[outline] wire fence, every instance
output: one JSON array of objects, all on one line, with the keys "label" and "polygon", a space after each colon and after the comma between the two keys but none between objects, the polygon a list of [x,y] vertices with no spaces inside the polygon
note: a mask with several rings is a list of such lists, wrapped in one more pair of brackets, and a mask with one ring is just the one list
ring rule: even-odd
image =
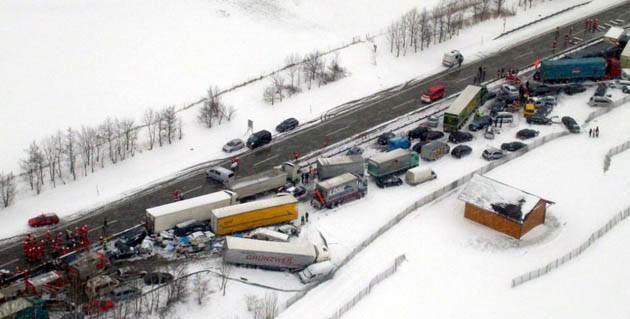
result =
[{"label": "wire fence", "polygon": [[588,239],[578,247],[572,250],[568,253],[557,259],[539,268],[512,279],[511,287],[515,287],[529,281],[537,278],[548,273],[578,256],[594,243],[598,239],[604,236],[611,229],[621,221],[627,218],[630,214],[630,207],[629,207],[615,215],[612,219],[598,230],[592,233]]},{"label": "wire fence", "polygon": [[630,147],[630,140],[629,140],[624,143],[610,149],[605,156],[604,161],[604,173],[605,171],[606,173],[609,168],[611,162],[612,156],[616,155],[620,153],[629,149]]},{"label": "wire fence", "polygon": [[397,272],[398,268],[403,261],[406,261],[406,256],[403,254],[396,258],[393,264],[385,270],[378,274],[370,280],[369,284],[362,289],[349,301],[337,310],[334,314],[329,317],[329,319],[337,319],[342,317],[342,315],[351,309],[361,300],[366,296],[371,293],[372,288],[393,274]]}]

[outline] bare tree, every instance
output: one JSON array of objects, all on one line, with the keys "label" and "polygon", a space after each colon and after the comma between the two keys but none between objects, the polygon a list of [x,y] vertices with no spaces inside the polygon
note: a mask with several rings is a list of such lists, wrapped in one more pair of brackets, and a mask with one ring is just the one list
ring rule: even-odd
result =
[{"label": "bare tree", "polygon": [[231,264],[227,263],[224,258],[222,262],[220,269],[219,267],[219,272],[221,275],[219,286],[219,289],[223,291],[223,296],[225,296],[225,293],[228,280],[231,269]]},{"label": "bare tree", "polygon": [[271,81],[274,92],[275,95],[280,102],[282,101],[284,97],[284,92],[283,94],[285,79],[278,73],[274,73],[271,77]]},{"label": "bare tree", "polygon": [[397,24],[396,22],[392,22],[388,27],[386,32],[387,40],[389,41],[390,45],[390,52],[393,53],[394,51],[394,46],[398,35],[397,28]]},{"label": "bare tree", "polygon": [[481,2],[481,12],[480,10],[481,17],[481,21],[485,21],[487,15],[489,11],[491,2],[493,0],[480,0]]},{"label": "bare tree", "polygon": [[75,147],[76,143],[75,134],[76,134],[73,129],[70,126],[67,130],[65,137],[65,146],[64,150],[65,150],[66,159],[68,162],[68,168],[73,177],[73,180],[76,180],[76,156],[77,156]]},{"label": "bare tree", "polygon": [[418,35],[417,35],[419,27],[419,19],[420,17],[416,8],[414,8],[407,12],[404,17],[407,22],[406,23],[408,30],[407,34],[409,35],[409,46],[414,46],[414,52],[417,52],[417,41]]},{"label": "bare tree", "polygon": [[42,189],[44,177],[43,174],[44,170],[45,160],[44,156],[42,152],[34,140],[27,150],[25,150],[26,154],[26,159],[21,160],[20,165],[24,179],[30,186],[32,190],[35,190],[36,194],[40,194]]},{"label": "bare tree", "polygon": [[64,156],[66,151],[65,148],[65,136],[64,134],[60,129],[55,136],[55,143],[56,147],[55,152],[55,161],[57,165],[57,171],[58,177],[65,185],[65,181],[63,179],[63,174],[61,168],[63,156]]},{"label": "bare tree", "polygon": [[209,289],[209,279],[204,277],[200,274],[195,274],[195,284],[193,287],[193,291],[195,299],[199,305],[203,305],[206,301],[208,295],[213,293],[213,291]]},{"label": "bare tree", "polygon": [[155,142],[156,136],[156,129],[157,125],[156,120],[156,115],[152,108],[148,108],[150,109],[145,110],[143,117],[143,123],[147,129],[147,134],[149,138],[149,150],[152,150]]},{"label": "bare tree", "polygon": [[170,145],[175,136],[178,121],[178,117],[175,111],[175,106],[171,106],[164,109],[161,111],[163,122],[162,120],[165,137]]},{"label": "bare tree", "polygon": [[219,88],[216,86],[210,86],[207,92],[207,96],[206,100],[202,106],[198,115],[198,121],[203,124],[210,128],[213,126],[213,122],[221,116],[220,109],[222,104],[220,100],[219,92]]},{"label": "bare tree", "polygon": [[266,293],[264,299],[256,303],[256,307],[254,313],[254,319],[272,319],[277,317],[279,312],[278,301],[277,293],[273,292],[274,293]]},{"label": "bare tree", "polygon": [[328,66],[328,74],[329,72],[328,80],[332,82],[337,80],[346,76],[346,72],[344,68],[340,66],[339,61],[339,52],[335,52],[334,56],[333,57]]},{"label": "bare tree", "polygon": [[8,207],[13,201],[15,197],[15,189],[16,191],[15,179],[13,173],[11,172],[5,175],[4,173],[0,172],[0,194],[2,198],[3,207]]},{"label": "bare tree", "polygon": [[158,141],[159,146],[162,147],[163,145],[164,140],[164,136],[163,134],[165,125],[164,124],[164,116],[163,112],[156,112],[155,115],[155,123],[156,125],[155,130]]},{"label": "bare tree", "polygon": [[111,161],[114,165],[117,161],[117,156],[115,150],[115,139],[117,138],[116,133],[116,127],[114,121],[109,116],[99,127],[99,134],[103,140],[107,143],[108,150],[108,154]]},{"label": "bare tree", "polygon": [[289,86],[295,87],[299,86],[300,82],[300,67],[301,59],[299,55],[294,53],[285,58],[285,63],[287,66],[287,72],[289,76],[290,82]]},{"label": "bare tree", "polygon": [[119,130],[121,133],[123,140],[122,146],[124,146],[123,153],[127,153],[133,157],[135,153],[135,149],[137,138],[137,132],[135,128],[135,120],[132,118],[126,118],[119,121]]},{"label": "bare tree", "polygon": [[[82,165],[84,170],[84,175],[87,176],[88,168],[93,161],[94,156],[97,132],[94,128],[88,127],[83,126],[77,135],[77,142]],[[92,173],[93,171],[93,165],[92,167]]]},{"label": "bare tree", "polygon": [[234,106],[225,106],[223,109],[224,117],[228,120],[226,121],[231,121],[232,117],[233,117],[237,110],[236,109]]},{"label": "bare tree", "polygon": [[[437,35],[438,30],[438,26],[441,25],[442,16],[441,7],[437,6],[432,9],[431,14],[432,23],[433,31],[433,37],[434,43],[437,43],[438,37],[438,33]],[[440,35],[439,41],[441,42],[441,37]]]},{"label": "bare tree", "polygon": [[315,51],[305,56],[303,68],[305,73],[305,77],[307,84],[309,91],[311,88],[312,81],[315,80],[318,74],[318,70],[320,70],[323,63],[319,51]]},{"label": "bare tree", "polygon": [[267,103],[271,103],[269,104],[274,105],[275,101],[275,91],[273,85],[269,85],[271,86],[265,88],[263,94],[263,100]]},{"label": "bare tree", "polygon": [[420,37],[421,49],[422,51],[424,48],[424,44],[426,40],[426,35],[429,31],[429,22],[431,19],[430,15],[426,8],[423,8],[423,10],[420,15],[418,20]]},{"label": "bare tree", "polygon": [[56,173],[56,151],[58,147],[56,144],[56,140],[55,135],[44,138],[40,143],[42,146],[43,153],[45,160],[47,163],[48,173],[50,181],[54,188],[56,185],[55,181]]},{"label": "bare tree", "polygon": [[506,0],[494,0],[494,2],[496,6],[496,12],[497,16],[500,16],[502,14],[503,8],[504,3],[505,5]]}]

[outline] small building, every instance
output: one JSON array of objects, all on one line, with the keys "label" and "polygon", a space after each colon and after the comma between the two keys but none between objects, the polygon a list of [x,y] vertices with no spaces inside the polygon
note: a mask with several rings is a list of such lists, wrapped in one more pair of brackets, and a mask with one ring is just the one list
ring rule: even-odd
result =
[{"label": "small building", "polygon": [[487,177],[475,174],[457,198],[466,203],[464,217],[518,239],[535,227],[545,222],[547,204],[553,204],[553,202],[502,183]]}]

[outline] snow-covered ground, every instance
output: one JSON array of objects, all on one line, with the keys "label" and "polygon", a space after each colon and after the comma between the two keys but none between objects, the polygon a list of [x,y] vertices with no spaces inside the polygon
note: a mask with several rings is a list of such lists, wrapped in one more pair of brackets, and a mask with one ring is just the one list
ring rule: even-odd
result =
[{"label": "snow-covered ground", "polygon": [[[0,20],[7,29],[17,31],[0,33],[3,43],[20,43],[0,51],[0,68],[16,72],[4,72],[0,80],[7,99],[0,108],[2,118],[21,118],[0,128],[3,137],[1,166],[4,173],[14,167],[28,144],[69,125],[95,125],[106,115],[118,116],[133,115],[139,122],[139,116],[148,106],[181,105],[199,98],[209,83],[226,86],[282,65],[285,56],[297,46],[305,53],[314,48],[325,48],[348,42],[351,34],[363,34],[385,27],[389,21],[409,8],[410,1],[400,0],[396,3],[351,1],[338,8],[325,1],[315,4],[304,2],[283,3],[288,9],[274,2],[200,2],[191,0],[187,2],[152,2],[145,11],[139,3],[70,1],[44,6],[37,2],[13,1],[0,3]],[[131,158],[54,189],[47,188],[37,197],[22,184],[14,204],[1,212],[12,221],[0,226],[2,238],[27,232],[26,219],[42,212],[55,211],[62,217],[117,199],[198,163],[227,156],[219,148],[229,139],[246,136],[247,119],[254,120],[254,129],[272,129],[281,119],[293,116],[303,122],[317,117],[327,109],[413,78],[423,78],[443,69],[440,63],[444,51],[454,48],[461,49],[469,62],[561,24],[620,2],[597,0],[589,4],[495,41],[488,40],[502,32],[503,20],[491,20],[462,31],[460,36],[419,53],[396,58],[388,52],[385,37],[376,38],[378,49],[375,66],[371,43],[361,43],[340,51],[340,63],[350,71],[349,76],[337,82],[299,94],[273,106],[263,103],[261,97],[266,80],[226,94],[224,100],[238,109],[234,121],[209,130],[196,123],[197,107],[181,113],[184,123],[184,139],[170,146],[142,152]],[[221,47],[226,53],[201,40],[212,27],[223,28],[235,37],[247,37],[250,23],[257,31],[257,37],[269,39],[267,43],[277,43],[276,53],[266,52],[264,61],[260,58],[258,44],[249,46],[245,40]],[[517,16],[506,19],[506,30],[575,4],[566,0],[540,3],[535,10],[519,11]],[[44,84],[54,83],[58,88],[52,92],[46,91],[45,106],[36,99],[22,99],[26,85],[41,86],[42,77],[54,77]],[[55,42],[56,51],[36,50],[32,47],[49,43],[53,30],[75,41]],[[287,43],[278,33],[301,31],[296,25],[313,27],[305,37],[316,41],[303,41],[301,36]],[[202,57],[184,59],[169,49],[189,43]],[[116,64],[134,60],[134,82],[119,84],[118,78],[130,78]],[[156,69],[154,60],[137,58],[141,53],[149,57],[166,50],[172,60]],[[359,8],[355,27],[347,26],[356,16],[347,21],[333,18],[346,12],[354,6]],[[208,76],[208,80],[185,74],[191,70],[219,70],[220,76]],[[91,68],[71,67],[78,64],[101,68],[100,59],[93,56],[97,53],[106,57],[107,64],[101,67],[108,72],[93,72]],[[171,100],[161,94],[172,86],[154,80],[155,76],[173,84],[178,95]],[[172,32],[173,46],[164,45],[155,29]],[[236,59],[244,63],[255,59],[254,67],[242,67],[215,61]],[[281,14],[270,19],[266,3],[274,3]],[[182,82],[186,88],[195,87],[194,92],[177,90]],[[107,23],[115,15],[121,28]],[[321,29],[333,33],[341,29],[337,35],[321,34]],[[155,69],[171,72],[167,75],[155,74]],[[217,19],[202,19],[203,12]],[[70,92],[90,92],[79,97]],[[196,22],[189,21],[185,13],[190,13]],[[103,38],[87,36],[90,34],[103,34]],[[309,13],[323,11],[329,14],[314,15]],[[92,82],[106,81],[108,87]],[[211,80],[214,78],[228,79],[223,82]],[[85,22],[88,15],[94,25]],[[434,2],[423,2],[430,8]],[[17,72],[16,67],[30,72]],[[54,107],[50,107],[49,100],[55,101]],[[216,59],[206,57],[216,53]],[[52,59],[59,63],[44,63]],[[134,98],[124,96],[137,93]],[[38,23],[25,23],[33,19]],[[183,62],[188,68],[180,67]]]}]

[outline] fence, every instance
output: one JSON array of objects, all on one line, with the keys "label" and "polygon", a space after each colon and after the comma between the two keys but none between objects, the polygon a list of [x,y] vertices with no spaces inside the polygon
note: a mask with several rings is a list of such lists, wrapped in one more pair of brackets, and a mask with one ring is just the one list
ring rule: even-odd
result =
[{"label": "fence", "polygon": [[616,155],[630,148],[630,140],[622,144],[617,146],[610,149],[605,156],[604,163],[604,173],[605,171],[606,173],[609,168],[612,156]]},{"label": "fence", "polygon": [[517,286],[546,274],[578,256],[589,247],[593,244],[594,241],[602,237],[611,229],[621,221],[627,218],[630,214],[630,207],[629,207],[615,215],[609,222],[596,231],[592,233],[590,237],[581,245],[563,256],[551,262],[544,266],[512,279],[512,288]]},{"label": "fence", "polygon": [[334,314],[329,317],[329,319],[336,319],[341,318],[341,316],[352,308],[362,299],[370,293],[372,288],[378,284],[385,279],[396,273],[399,266],[402,262],[406,260],[406,256],[404,254],[394,259],[394,264],[382,272],[377,275],[370,281],[368,285],[359,292],[349,301],[337,310]]}]

